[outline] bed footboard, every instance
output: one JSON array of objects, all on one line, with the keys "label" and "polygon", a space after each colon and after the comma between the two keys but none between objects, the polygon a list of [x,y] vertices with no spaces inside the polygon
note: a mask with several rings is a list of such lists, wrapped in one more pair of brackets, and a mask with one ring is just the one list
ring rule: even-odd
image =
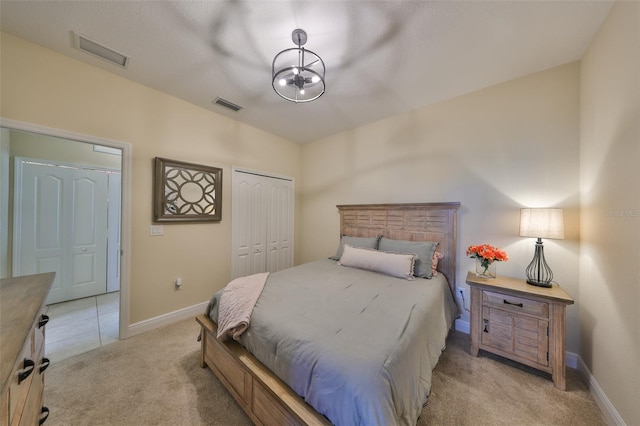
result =
[{"label": "bed footboard", "polygon": [[331,424],[326,418],[317,412],[261,363],[240,345],[234,341],[219,342],[216,338],[217,328],[216,324],[203,314],[196,316],[196,320],[201,326],[201,351],[200,364],[202,368],[209,367],[223,384],[255,425],[275,426],[286,425],[327,425]]}]

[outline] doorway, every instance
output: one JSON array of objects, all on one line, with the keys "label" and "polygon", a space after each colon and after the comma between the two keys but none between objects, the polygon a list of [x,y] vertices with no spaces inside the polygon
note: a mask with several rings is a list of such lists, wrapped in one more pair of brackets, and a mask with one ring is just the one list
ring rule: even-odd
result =
[{"label": "doorway", "polygon": [[[110,316],[115,319],[115,326],[112,340],[128,338],[129,277],[130,263],[129,251],[130,239],[128,229],[130,229],[131,149],[130,144],[5,119],[0,118],[1,145],[0,160],[0,215],[2,222],[0,229],[0,241],[3,256],[0,260],[0,274],[2,278],[17,276],[13,268],[13,227],[14,177],[14,156],[43,157],[66,163],[86,164],[86,151],[102,151],[104,158],[110,158],[107,163],[90,165],[95,169],[117,171],[109,174],[108,180],[113,177],[113,186],[107,185],[107,193],[105,197],[118,201],[106,216],[112,224],[116,221],[120,222],[120,231],[109,237],[111,244],[108,248],[109,259],[104,269],[116,271],[115,278],[120,284],[119,292],[114,286],[113,278],[107,279],[107,294],[110,294]],[[26,153],[20,147],[26,139],[33,141],[39,139],[39,145],[34,156],[33,150]],[[116,181],[121,181],[121,193],[119,198],[111,190],[117,185]],[[61,143],[75,148],[67,151],[59,147]],[[85,304],[97,303],[97,299],[89,303],[90,298],[83,298]],[[104,151],[108,151],[112,155],[104,155]],[[85,181],[85,189],[91,186]]]}]

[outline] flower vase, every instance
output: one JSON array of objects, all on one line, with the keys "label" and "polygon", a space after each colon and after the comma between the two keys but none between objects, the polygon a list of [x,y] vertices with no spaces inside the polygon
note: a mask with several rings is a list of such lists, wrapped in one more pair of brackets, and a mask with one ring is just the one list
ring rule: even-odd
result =
[{"label": "flower vase", "polygon": [[496,266],[495,262],[491,262],[480,258],[476,258],[476,276],[480,278],[491,279],[496,278]]}]

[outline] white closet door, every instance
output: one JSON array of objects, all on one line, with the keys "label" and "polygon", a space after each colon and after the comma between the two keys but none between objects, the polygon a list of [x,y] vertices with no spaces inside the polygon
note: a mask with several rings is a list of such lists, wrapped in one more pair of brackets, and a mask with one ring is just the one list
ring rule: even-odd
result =
[{"label": "white closet door", "polygon": [[16,276],[47,272],[56,272],[56,276],[46,304],[90,296],[106,292],[107,190],[107,178],[105,173],[29,162],[16,159],[16,216],[14,256],[14,272]]},{"label": "white closet door", "polygon": [[234,244],[233,278],[250,275],[264,271],[266,263],[265,251],[266,239],[266,229],[264,225],[266,214],[264,206],[264,184],[262,176],[245,173],[234,172],[233,178],[232,201],[232,237]]},{"label": "white closet door", "polygon": [[268,249],[266,271],[273,272],[293,266],[293,182],[287,180],[267,178],[267,204],[268,212],[267,223]]},{"label": "white closet door", "polygon": [[240,277],[268,271],[273,272],[293,265],[293,221],[294,193],[292,180],[267,176],[258,173],[234,170],[232,180],[232,278]]}]

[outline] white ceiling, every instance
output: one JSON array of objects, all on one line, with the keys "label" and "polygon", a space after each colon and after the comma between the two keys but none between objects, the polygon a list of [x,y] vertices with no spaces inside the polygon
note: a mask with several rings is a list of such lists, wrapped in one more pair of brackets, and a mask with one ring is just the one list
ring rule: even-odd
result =
[{"label": "white ceiling", "polygon": [[[580,59],[613,5],[611,1],[420,1],[416,0],[372,1],[347,0],[337,1],[264,0],[206,1],[0,1],[0,14],[2,30],[126,78],[157,89],[202,107],[299,143],[312,141],[389,116],[401,113],[505,81]],[[307,48],[321,56],[326,65],[326,93],[315,102],[295,105],[277,96],[271,86],[271,61],[280,50],[292,47],[291,31],[302,27],[308,34]],[[72,30],[131,57],[130,65],[124,70],[71,47]],[[241,111],[234,113],[211,103],[218,96],[243,107]]]}]

